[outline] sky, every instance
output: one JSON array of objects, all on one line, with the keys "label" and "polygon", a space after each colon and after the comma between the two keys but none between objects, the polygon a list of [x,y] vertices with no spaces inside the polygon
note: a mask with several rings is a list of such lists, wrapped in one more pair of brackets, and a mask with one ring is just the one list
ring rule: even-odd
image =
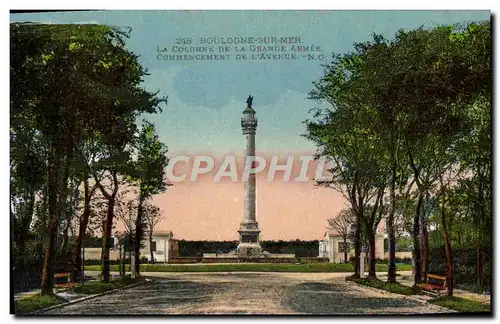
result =
[{"label": "sky", "polygon": [[[333,53],[343,53],[352,50],[353,43],[368,41],[374,32],[391,39],[399,29],[409,29],[490,19],[490,11],[191,11],[180,11],[113,11],[10,14],[10,22],[25,21],[56,24],[79,23],[92,23],[131,28],[131,36],[126,42],[126,47],[139,56],[138,60],[151,74],[144,78],[143,86],[150,91],[159,91],[159,96],[168,96],[168,103],[161,114],[144,116],[155,124],[161,139],[169,148],[169,157],[201,154],[220,158],[226,155],[243,155],[244,143],[240,122],[248,95],[254,96],[253,105],[259,122],[256,137],[256,154],[283,156],[314,153],[315,146],[300,135],[306,131],[302,121],[311,117],[310,109],[325,105],[306,98],[313,87],[312,82],[321,78],[324,64],[329,62]],[[158,226],[158,230],[172,230],[175,238],[190,240],[237,240],[237,230],[243,214],[243,183],[216,182],[210,177],[202,177],[196,182],[180,182],[169,188],[167,192],[154,197],[154,201],[161,209],[166,218]],[[278,181],[269,182],[257,180],[257,219],[263,240],[295,239],[310,240],[321,239],[326,230],[327,218],[335,216],[347,203],[341,194],[329,189],[315,187],[313,181],[299,183]],[[219,53],[219,45],[205,44],[225,37],[227,43],[236,37],[275,37],[279,40],[283,37],[298,43],[251,45],[221,45],[230,47]],[[223,60],[182,60],[158,59],[164,55],[191,54],[172,51],[214,46],[215,54],[230,56]],[[273,54],[312,54],[315,58],[302,57],[295,59],[253,59],[252,55],[263,54],[263,45],[287,47],[285,51]],[[290,46],[301,46],[316,49],[312,52],[298,52]],[[236,60],[237,54],[247,55],[247,59]],[[238,48],[244,47],[245,52],[236,52]]]}]

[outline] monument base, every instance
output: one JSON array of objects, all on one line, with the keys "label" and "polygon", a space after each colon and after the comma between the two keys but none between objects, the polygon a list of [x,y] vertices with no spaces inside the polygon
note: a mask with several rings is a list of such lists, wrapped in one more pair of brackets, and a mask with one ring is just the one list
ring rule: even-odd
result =
[{"label": "monument base", "polygon": [[252,258],[258,258],[260,257],[262,253],[262,249],[259,243],[241,243],[237,246],[236,253],[239,257]]},{"label": "monument base", "polygon": [[260,247],[252,246],[241,246],[242,250],[240,251],[243,253],[256,253],[249,257],[244,254],[240,254],[238,250],[235,250],[228,253],[204,253],[201,263],[288,263],[293,264],[298,262],[294,254],[272,254],[267,251],[262,251],[258,254],[257,251]]},{"label": "monument base", "polygon": [[239,245],[237,246],[236,253],[239,257],[252,258],[258,258],[262,253],[262,249],[259,242],[259,235],[260,231],[258,227],[258,223],[254,221],[245,221],[242,222],[238,231],[240,236]]}]

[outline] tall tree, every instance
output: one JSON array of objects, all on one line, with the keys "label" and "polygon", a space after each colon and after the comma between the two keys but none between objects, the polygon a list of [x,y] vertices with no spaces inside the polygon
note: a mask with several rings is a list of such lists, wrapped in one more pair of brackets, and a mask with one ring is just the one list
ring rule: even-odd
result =
[{"label": "tall tree", "polygon": [[349,208],[350,209],[342,209],[336,217],[328,219],[328,228],[334,231],[339,234],[342,239],[344,247],[344,262],[347,263],[348,261],[348,253],[349,249],[348,246],[349,242],[349,238],[351,231],[351,227],[354,225],[356,217],[353,211]]},{"label": "tall tree", "polygon": [[143,121],[142,127],[139,133],[136,146],[137,158],[135,164],[135,176],[131,178],[138,182],[139,192],[136,221],[135,224],[135,238],[134,243],[135,265],[135,273],[140,276],[140,250],[141,244],[144,234],[144,203],[152,196],[159,193],[164,192],[169,184],[164,177],[165,169],[168,163],[167,153],[168,149],[160,140],[153,124],[147,121]]},{"label": "tall tree", "polygon": [[137,57],[126,50],[123,39],[127,34],[107,26],[89,25],[30,25],[11,24],[11,78],[14,82],[11,94],[11,111],[14,116],[21,115],[33,116],[37,131],[47,140],[48,216],[48,226],[46,238],[42,276],[42,294],[52,294],[55,247],[61,213],[65,207],[68,190],[69,168],[75,156],[75,144],[90,133],[97,131],[107,135],[106,140],[108,145],[123,141],[123,126],[133,122],[136,114],[142,112],[154,113],[159,102],[154,96],[139,87],[144,71],[137,62]]},{"label": "tall tree", "polygon": [[[387,139],[385,146],[391,159],[391,207],[388,219],[389,230],[395,204],[395,186],[400,155],[407,155],[419,193],[414,220],[413,236],[416,262],[415,284],[419,284],[421,272],[420,243],[422,211],[423,202],[428,190],[440,175],[435,166],[437,147],[455,132],[460,132],[460,121],[463,114],[462,110],[475,98],[487,92],[491,81],[488,62],[490,49],[488,39],[487,24],[469,24],[466,28],[459,26],[446,26],[433,29],[419,29],[411,31],[399,31],[394,40],[390,42],[375,38],[374,43],[366,53],[365,64],[358,75],[359,88],[368,105],[375,110],[379,126],[374,129]],[[391,261],[388,279],[393,278],[394,268]],[[390,256],[394,250],[391,243]],[[471,57],[471,52],[478,56]]]},{"label": "tall tree", "polygon": [[115,208],[115,213],[117,218],[121,223],[124,227],[124,232],[119,235],[123,241],[124,248],[129,254],[129,259],[133,249],[133,242],[135,238],[135,222],[137,214],[137,201],[132,199],[128,200],[122,199],[118,199],[118,203]]},{"label": "tall tree", "polygon": [[[318,147],[318,155],[326,157],[330,163],[329,171],[333,176],[332,180],[320,181],[320,185],[333,188],[342,193],[350,203],[356,215],[356,222],[357,232],[355,244],[356,271],[358,271],[361,246],[360,241],[362,230],[370,243],[374,244],[374,235],[381,205],[380,200],[387,185],[388,169],[389,160],[384,150],[380,150],[381,143],[385,139],[375,132],[373,122],[376,117],[376,111],[366,104],[365,86],[361,86],[358,80],[366,63],[366,54],[372,47],[378,44],[355,44],[355,52],[342,55],[335,55],[333,62],[326,66],[325,73],[318,82],[314,82],[314,88],[309,95],[311,99],[329,103],[331,107],[317,112],[314,116],[316,120],[306,120],[307,131],[306,137],[316,143]],[[375,257],[370,260],[371,275],[375,277]]]},{"label": "tall tree", "polygon": [[[154,229],[158,223],[164,219],[163,215],[160,210],[160,208],[154,205],[149,202],[146,202],[143,207],[143,215],[145,219],[145,223],[146,231],[148,234],[149,243],[150,251],[150,258],[152,264],[155,260],[154,258],[153,239]],[[163,252],[166,253],[166,251]]]}]

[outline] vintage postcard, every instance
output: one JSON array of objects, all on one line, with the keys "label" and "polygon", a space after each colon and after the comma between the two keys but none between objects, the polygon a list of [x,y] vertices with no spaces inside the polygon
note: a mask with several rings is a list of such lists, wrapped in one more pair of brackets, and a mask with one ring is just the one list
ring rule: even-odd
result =
[{"label": "vintage postcard", "polygon": [[492,31],[490,11],[450,11],[212,10],[76,11],[10,12],[10,136],[11,312],[17,316],[96,315],[347,315],[458,314],[491,315],[493,247],[492,210]]}]

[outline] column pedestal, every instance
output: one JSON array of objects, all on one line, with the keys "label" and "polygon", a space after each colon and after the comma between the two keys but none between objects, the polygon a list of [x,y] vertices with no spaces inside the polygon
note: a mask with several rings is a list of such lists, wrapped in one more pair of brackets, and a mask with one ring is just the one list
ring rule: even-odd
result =
[{"label": "column pedestal", "polygon": [[241,257],[251,258],[254,257],[259,257],[262,252],[261,246],[259,242],[259,235],[260,231],[258,228],[258,223],[253,221],[247,222],[242,222],[238,231],[240,237],[239,242],[240,242],[237,248],[237,254]]}]

